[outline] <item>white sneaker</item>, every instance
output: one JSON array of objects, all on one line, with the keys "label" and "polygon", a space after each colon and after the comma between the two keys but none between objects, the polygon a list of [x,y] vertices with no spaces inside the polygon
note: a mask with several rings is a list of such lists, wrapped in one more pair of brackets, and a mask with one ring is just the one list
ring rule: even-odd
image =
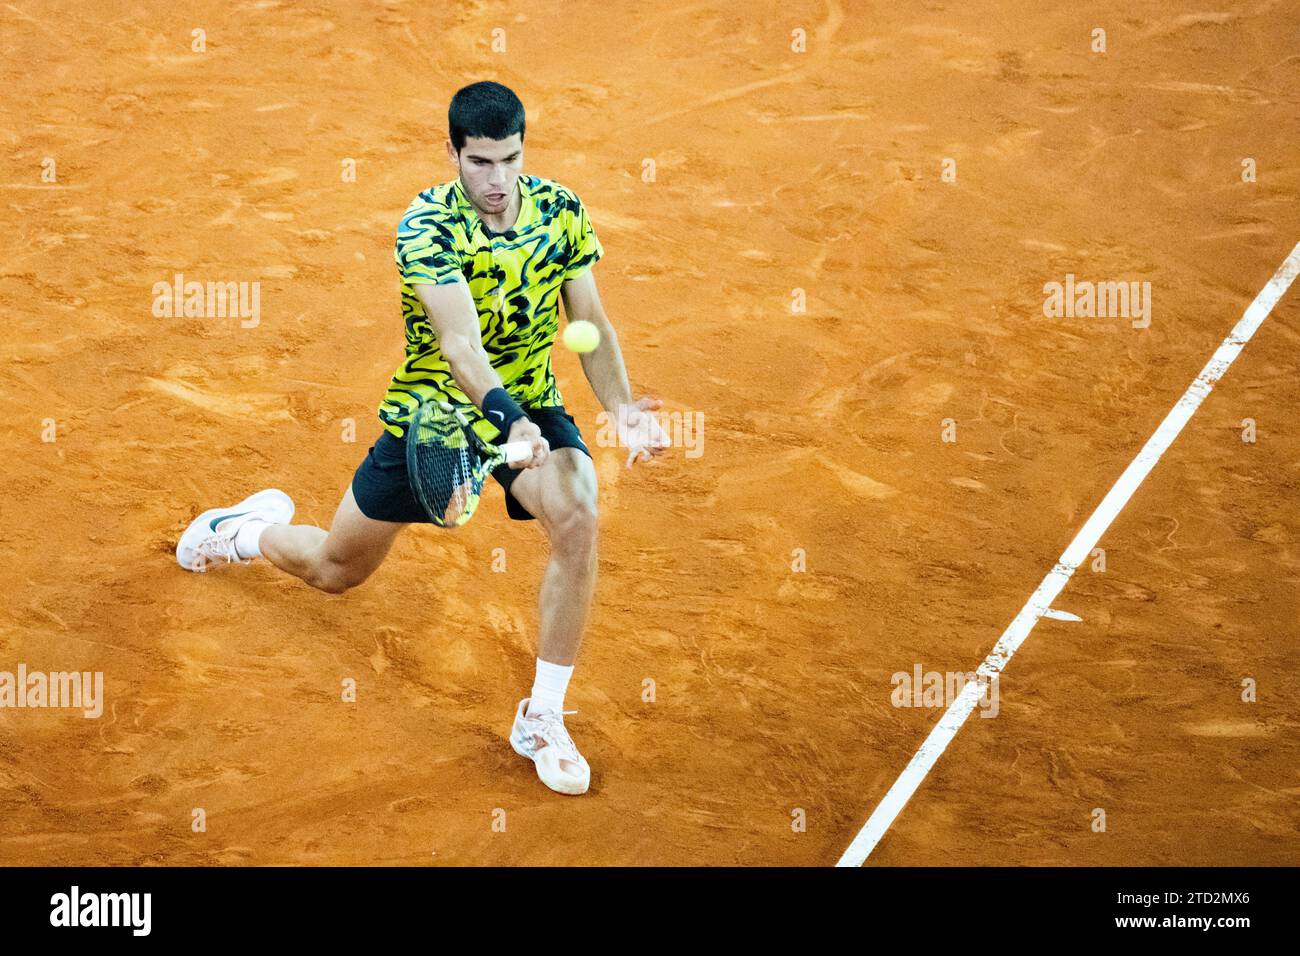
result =
[{"label": "white sneaker", "polygon": [[527,709],[530,699],[526,698],[519,704],[510,737],[510,744],[516,752],[535,763],[537,775],[552,790],[565,794],[576,795],[587,792],[590,782],[590,766],[578,751],[563,722],[563,717],[575,711],[559,712],[551,711],[532,717],[527,717]]},{"label": "white sneaker", "polygon": [[210,563],[245,563],[235,550],[235,536],[239,529],[251,519],[266,521],[270,524],[289,524],[296,508],[290,497],[279,489],[267,489],[254,494],[234,506],[208,510],[194,520],[181,537],[176,550],[177,562],[188,571],[204,572]]}]

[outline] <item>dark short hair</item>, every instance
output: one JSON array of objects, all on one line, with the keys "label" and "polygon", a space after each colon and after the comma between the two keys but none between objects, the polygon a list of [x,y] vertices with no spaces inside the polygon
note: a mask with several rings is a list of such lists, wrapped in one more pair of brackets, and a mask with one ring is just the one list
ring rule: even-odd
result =
[{"label": "dark short hair", "polygon": [[468,137],[504,140],[518,132],[522,142],[525,130],[525,113],[523,105],[514,92],[504,85],[490,81],[482,81],[463,87],[453,96],[448,111],[449,135],[456,152],[460,152]]}]

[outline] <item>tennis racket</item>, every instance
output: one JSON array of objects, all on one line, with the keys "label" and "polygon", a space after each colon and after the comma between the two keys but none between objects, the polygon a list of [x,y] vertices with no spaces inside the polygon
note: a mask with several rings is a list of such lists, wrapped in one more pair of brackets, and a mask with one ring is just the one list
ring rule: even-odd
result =
[{"label": "tennis racket", "polygon": [[494,469],[501,465],[529,459],[532,453],[530,442],[515,442],[497,446],[483,440],[472,428],[464,413],[457,407],[439,400],[426,400],[420,404],[408,425],[406,435],[408,474],[412,491],[434,524],[446,528],[458,527],[469,521],[478,505],[483,486]]}]

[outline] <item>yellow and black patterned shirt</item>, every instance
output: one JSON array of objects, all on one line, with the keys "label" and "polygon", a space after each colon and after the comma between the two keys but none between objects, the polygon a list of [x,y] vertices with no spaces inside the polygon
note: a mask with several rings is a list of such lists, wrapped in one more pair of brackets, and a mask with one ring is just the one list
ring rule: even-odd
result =
[{"label": "yellow and black patterned shirt", "polygon": [[387,430],[399,438],[421,399],[432,397],[467,406],[476,430],[491,441],[498,431],[481,416],[454,380],[414,286],[466,281],[478,312],[483,346],[509,394],[523,407],[551,407],[563,404],[552,370],[550,353],[558,326],[560,288],[563,282],[583,274],[604,254],[579,197],[555,181],[521,174],[517,180],[522,202],[514,228],[495,234],[482,223],[457,178],[420,193],[408,208],[397,230],[395,257],[400,275],[402,311],[405,325],[406,353],[378,410]]}]

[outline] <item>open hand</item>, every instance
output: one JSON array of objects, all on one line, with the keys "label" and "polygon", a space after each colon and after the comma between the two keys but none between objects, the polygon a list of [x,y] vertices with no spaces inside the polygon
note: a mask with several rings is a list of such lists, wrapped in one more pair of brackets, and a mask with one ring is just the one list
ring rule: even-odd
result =
[{"label": "open hand", "polygon": [[653,412],[662,406],[661,400],[643,397],[631,404],[621,404],[618,409],[618,436],[620,444],[629,449],[627,464],[629,469],[636,460],[650,461],[662,453],[671,443],[668,436],[663,430]]}]

